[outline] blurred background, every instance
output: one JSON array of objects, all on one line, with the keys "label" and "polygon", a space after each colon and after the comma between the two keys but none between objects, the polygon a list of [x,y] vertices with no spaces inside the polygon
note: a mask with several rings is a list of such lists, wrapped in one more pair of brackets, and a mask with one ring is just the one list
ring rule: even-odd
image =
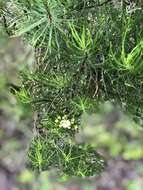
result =
[{"label": "blurred background", "polygon": [[119,130],[112,128],[108,132],[106,127],[98,128],[100,130],[96,130],[96,144],[102,145],[102,149],[100,150],[108,161],[108,165],[105,171],[100,176],[96,177],[89,182],[82,181],[71,181],[64,185],[57,182],[46,172],[40,174],[36,174],[28,169],[26,166],[26,154],[27,148],[33,136],[32,132],[34,118],[31,107],[26,104],[22,104],[10,91],[10,85],[20,86],[21,81],[19,72],[26,67],[33,70],[34,58],[34,54],[31,47],[27,46],[18,38],[14,38],[8,39],[3,33],[0,27],[0,190],[67,190],[65,189],[74,190],[139,190],[143,190],[143,142],[141,133],[130,130],[127,123]]}]

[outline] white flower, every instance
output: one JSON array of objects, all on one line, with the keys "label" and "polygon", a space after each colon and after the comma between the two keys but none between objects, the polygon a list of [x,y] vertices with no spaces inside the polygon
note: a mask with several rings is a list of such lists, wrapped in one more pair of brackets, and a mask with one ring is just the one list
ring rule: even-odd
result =
[{"label": "white flower", "polygon": [[58,123],[60,121],[57,119],[56,118],[55,123]]},{"label": "white flower", "polygon": [[73,117],[71,120],[71,124],[74,124],[75,120]]},{"label": "white flower", "polygon": [[66,128],[70,129],[71,127],[71,122],[68,120],[64,119],[63,121],[62,119],[59,125],[59,127]]}]

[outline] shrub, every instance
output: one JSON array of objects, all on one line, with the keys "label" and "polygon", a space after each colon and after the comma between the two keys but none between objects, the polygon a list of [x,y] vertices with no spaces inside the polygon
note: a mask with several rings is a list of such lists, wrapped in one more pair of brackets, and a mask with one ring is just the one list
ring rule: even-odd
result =
[{"label": "shrub", "polygon": [[106,163],[103,157],[97,153],[92,145],[85,143],[78,144],[73,140],[76,133],[80,131],[82,114],[87,113],[94,113],[98,111],[98,105],[107,100],[120,104],[123,110],[127,112],[133,119],[142,124],[143,110],[142,100],[143,86],[142,82],[143,78],[142,72],[143,68],[143,51],[142,10],[132,4],[127,5],[124,1],[120,2],[112,1],[103,2],[91,0],[32,0],[30,1],[17,0],[6,3],[5,6],[12,7],[8,10],[4,7],[3,13],[7,17],[7,22],[6,26],[9,33],[14,36],[21,36],[29,42],[35,50],[35,66],[36,68],[34,72],[26,71],[22,72],[23,83],[20,92],[15,93],[25,102],[30,103],[37,114],[37,118],[35,122],[36,135],[33,139],[29,148],[28,155],[29,164],[32,168],[40,171],[52,168],[57,168],[62,174],[70,176],[91,176],[102,171]]}]

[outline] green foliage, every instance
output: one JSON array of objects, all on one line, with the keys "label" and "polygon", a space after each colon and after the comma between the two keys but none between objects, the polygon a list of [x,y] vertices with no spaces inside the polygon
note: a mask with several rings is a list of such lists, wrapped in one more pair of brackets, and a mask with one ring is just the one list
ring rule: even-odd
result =
[{"label": "green foliage", "polygon": [[[34,110],[38,113],[35,125],[37,131],[37,135],[33,140],[29,149],[28,156],[29,162],[32,168],[41,171],[55,166],[63,175],[90,176],[102,170],[106,164],[102,157],[95,152],[95,147],[86,143],[77,144],[74,140],[76,133],[81,130],[81,117],[83,113],[91,114],[97,112],[99,103],[108,100],[120,104],[123,110],[129,114],[138,123],[143,124],[143,103],[142,99],[143,89],[143,77],[142,73],[143,63],[142,59],[143,53],[142,9],[137,8],[132,11],[132,6],[125,3],[116,4],[114,1],[111,3],[103,3],[101,7],[101,1],[87,0],[49,0],[41,0],[24,1],[23,0],[10,1],[7,5],[11,5],[7,19],[7,30],[11,32],[15,36],[22,36],[32,45],[35,50],[36,58],[36,69],[33,73],[29,72],[23,73],[23,86],[21,91],[16,94],[26,102],[32,104]],[[110,133],[105,133],[103,139],[99,139],[101,144],[103,140],[107,142],[110,138],[113,144],[116,139],[110,137]],[[119,144],[112,153],[114,155],[117,149],[121,150],[121,145]],[[129,157],[130,153],[126,153],[125,157]]]},{"label": "green foliage", "polygon": [[[30,103],[31,100],[29,94],[27,90],[26,92],[26,89],[22,87],[18,87],[20,88],[12,86],[10,87],[11,89],[10,88],[12,94],[13,93],[17,98],[17,99],[21,101],[21,102],[27,104],[25,103]],[[19,89],[16,89],[17,88]]]},{"label": "green foliage", "polygon": [[49,169],[49,170],[53,168],[60,172],[60,175],[73,176],[82,176],[82,177],[94,175],[92,174],[96,173],[100,173],[104,168],[105,162],[100,155],[96,153],[96,151],[90,146],[84,145],[76,146],[78,145],[72,143],[70,139],[70,135],[69,137],[63,137],[62,133],[58,131],[53,131],[49,134],[50,135],[43,138],[44,137],[38,137],[33,140],[29,150],[29,154],[28,156],[30,160],[31,167],[39,171],[45,170]]}]

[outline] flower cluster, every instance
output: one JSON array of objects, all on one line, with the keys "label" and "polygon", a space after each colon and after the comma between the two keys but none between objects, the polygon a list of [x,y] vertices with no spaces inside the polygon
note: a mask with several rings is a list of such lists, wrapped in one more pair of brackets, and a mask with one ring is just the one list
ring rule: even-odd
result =
[{"label": "flower cluster", "polygon": [[63,115],[65,116],[60,117],[62,116],[58,116],[56,120],[55,119],[55,123],[57,123],[57,124],[60,128],[71,129],[77,129],[78,127],[75,123],[75,119],[74,118],[70,119],[68,119],[67,115]]}]

